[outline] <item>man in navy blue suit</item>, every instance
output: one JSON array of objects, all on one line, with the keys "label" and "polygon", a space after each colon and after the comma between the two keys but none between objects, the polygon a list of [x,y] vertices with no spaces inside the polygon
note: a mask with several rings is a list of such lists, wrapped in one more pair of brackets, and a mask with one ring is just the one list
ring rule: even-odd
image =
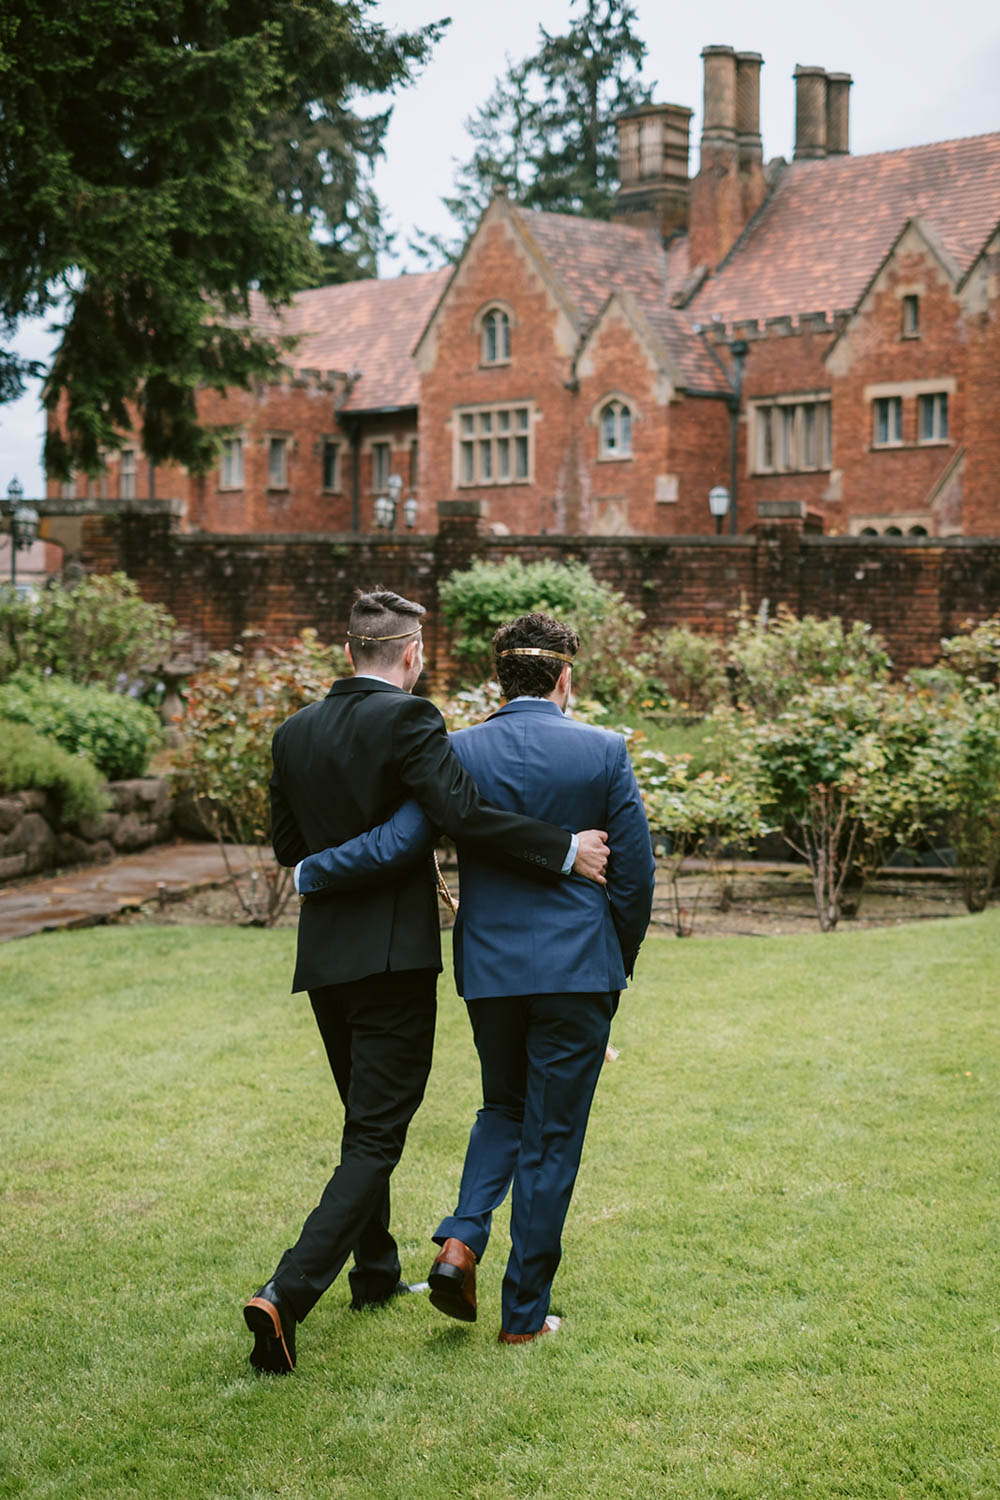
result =
[{"label": "man in navy blue suit", "polygon": [[[523,1344],[555,1329],[560,1321],[549,1314],[551,1286],[561,1255],[561,1233],[577,1174],[589,1113],[620,991],[631,974],[651,911],[654,869],[648,826],[623,737],[565,718],[578,639],[575,631],[546,615],[531,614],[500,628],[493,640],[497,674],[507,702],[489,721],[451,736],[456,753],[489,803],[567,828],[598,827],[608,830],[610,852],[606,888],[576,877],[544,887],[488,860],[458,839],[461,899],[454,935],[455,982],[467,1005],[481,1064],[484,1102],[472,1127],[455,1212],[444,1219],[432,1238],[440,1248],[430,1272],[431,1301],[442,1313],[470,1322],[476,1318],[475,1271],[489,1240],[492,1215],[513,1184],[510,1254],[503,1283],[501,1343]],[[381,828],[303,861],[296,871],[299,891],[308,894],[395,875],[426,850],[435,832],[412,800]]]}]

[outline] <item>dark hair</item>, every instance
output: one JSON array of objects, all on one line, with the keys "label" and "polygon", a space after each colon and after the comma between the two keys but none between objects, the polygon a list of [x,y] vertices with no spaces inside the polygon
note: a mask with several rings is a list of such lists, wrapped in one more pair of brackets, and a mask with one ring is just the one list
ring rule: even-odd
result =
[{"label": "dark hair", "polygon": [[420,629],[426,610],[422,605],[408,600],[390,591],[379,589],[366,593],[358,592],[349,618],[348,633],[352,658],[358,671],[392,668],[398,663],[408,645]]},{"label": "dark hair", "polygon": [[552,692],[566,663],[557,657],[541,655],[503,655],[504,652],[527,648],[554,651],[563,656],[574,656],[579,646],[579,637],[574,629],[543,613],[530,613],[500,627],[492,638],[496,674],[505,697],[509,699],[524,695],[543,697]]}]

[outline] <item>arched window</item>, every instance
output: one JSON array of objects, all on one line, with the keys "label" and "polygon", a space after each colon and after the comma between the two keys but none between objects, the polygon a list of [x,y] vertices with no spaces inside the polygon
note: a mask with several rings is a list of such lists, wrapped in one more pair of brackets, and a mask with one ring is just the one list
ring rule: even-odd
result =
[{"label": "arched window", "polygon": [[866,526],[861,529],[859,534],[862,536],[877,536],[878,532],[876,528],[872,526]]},{"label": "arched window", "polygon": [[483,364],[497,364],[509,362],[511,357],[510,319],[507,313],[501,309],[495,308],[487,312],[482,321],[481,330],[481,360]]},{"label": "arched window", "polygon": [[927,528],[919,524],[915,524],[910,527],[908,531],[908,535],[916,537],[926,537],[928,534]]},{"label": "arched window", "polygon": [[625,458],[632,456],[632,417],[631,408],[624,402],[618,399],[613,399],[604,405],[599,414],[600,458]]},{"label": "arched window", "polygon": [[903,533],[900,527],[896,525],[889,525],[884,530],[883,535],[888,536],[901,537]]}]

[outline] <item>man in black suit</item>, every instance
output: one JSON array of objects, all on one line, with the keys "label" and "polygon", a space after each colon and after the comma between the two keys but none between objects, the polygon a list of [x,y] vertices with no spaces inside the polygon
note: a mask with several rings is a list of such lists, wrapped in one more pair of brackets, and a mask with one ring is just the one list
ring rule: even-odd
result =
[{"label": "man in black suit", "polygon": [[[432,1055],[437,975],[442,967],[432,855],[397,878],[347,893],[335,903],[307,902],[301,907],[293,991],[307,989],[345,1111],[340,1161],[294,1245],[283,1254],[272,1277],[244,1307],[245,1320],[255,1339],[250,1363],[259,1371],[286,1374],[295,1367],[295,1330],[353,1253],[355,1263],[350,1275],[353,1308],[382,1305],[403,1289],[396,1244],[389,1230],[389,1178],[402,1152],[408,1124],[422,1099]],[[350,615],[348,652],[357,675],[336,681],[325,700],[302,709],[279,728],[273,740],[272,841],[277,859],[286,866],[382,823],[408,795],[417,798],[435,827],[518,870],[552,881],[574,871],[602,883],[607,851],[604,833],[592,829],[576,834],[487,805],[450,747],[443,719],[431,702],[411,695],[422,668],[422,606],[383,591],[359,596]]]}]

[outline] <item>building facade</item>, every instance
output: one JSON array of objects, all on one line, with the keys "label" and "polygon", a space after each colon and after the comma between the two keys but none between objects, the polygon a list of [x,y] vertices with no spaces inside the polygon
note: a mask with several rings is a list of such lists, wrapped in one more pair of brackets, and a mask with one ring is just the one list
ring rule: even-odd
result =
[{"label": "building facade", "polygon": [[285,378],[248,392],[202,393],[200,414],[222,431],[218,469],[198,480],[175,468],[150,472],[135,443],[126,446],[91,490],[96,501],[168,497],[180,503],[183,528],[206,533],[368,533],[381,523],[434,531],[439,501],[475,501],[492,535],[698,535],[714,529],[708,491],[728,490],[727,532],[780,521],[831,535],[980,536],[1000,533],[1000,133],[858,157],[849,154],[849,75],[808,66],[795,69],[795,159],[765,163],[759,127],[760,55],[717,46],[704,49],[704,102],[699,173],[688,176],[690,108],[649,105],[619,120],[620,190],[611,223],[532,211],[495,196],[455,268],[302,293],[280,319],[256,306],[260,326],[298,339]]}]

